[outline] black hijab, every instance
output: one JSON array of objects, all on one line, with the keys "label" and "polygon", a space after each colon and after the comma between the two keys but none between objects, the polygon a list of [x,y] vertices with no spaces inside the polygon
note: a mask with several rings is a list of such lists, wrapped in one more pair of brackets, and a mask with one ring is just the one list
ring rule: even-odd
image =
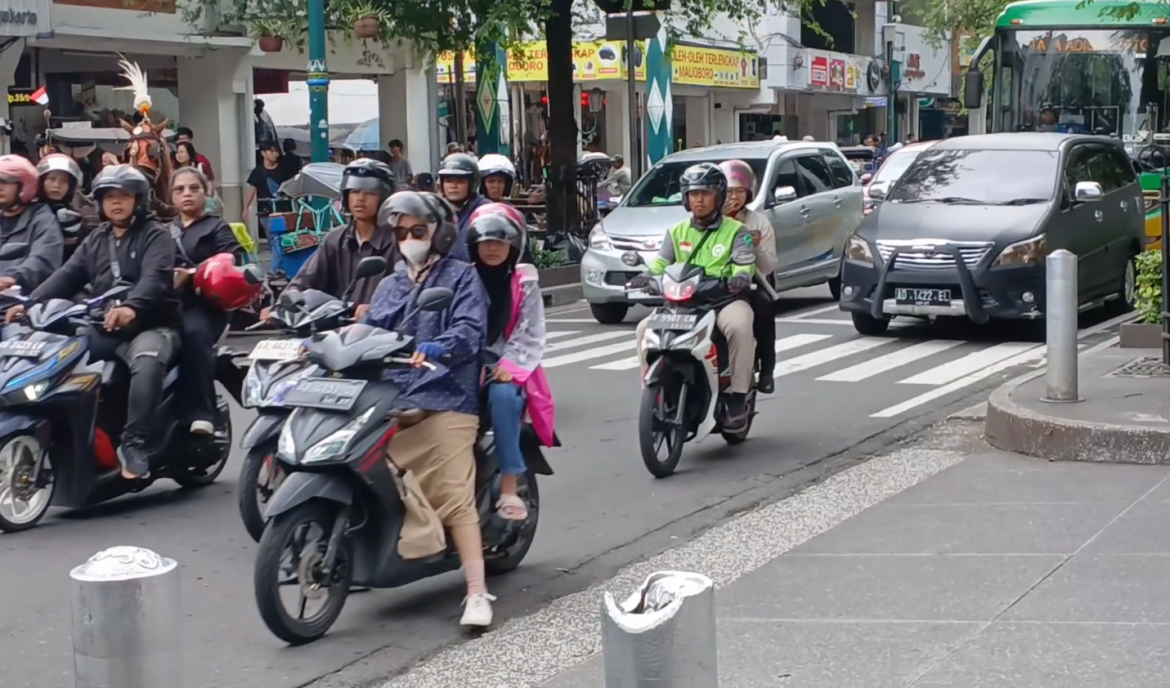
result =
[{"label": "black hijab", "polygon": [[475,265],[480,278],[489,299],[487,331],[487,345],[492,345],[502,337],[511,315],[512,303],[511,276],[514,268],[506,262],[498,266],[490,267],[477,260]]}]

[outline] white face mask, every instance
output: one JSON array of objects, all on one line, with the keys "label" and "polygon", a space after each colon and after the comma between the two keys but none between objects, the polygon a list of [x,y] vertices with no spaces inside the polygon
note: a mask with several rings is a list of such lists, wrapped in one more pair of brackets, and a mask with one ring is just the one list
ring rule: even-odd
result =
[{"label": "white face mask", "polygon": [[429,255],[431,246],[430,240],[407,239],[399,244],[400,249],[403,255],[410,264],[417,266],[422,265],[426,260]]}]

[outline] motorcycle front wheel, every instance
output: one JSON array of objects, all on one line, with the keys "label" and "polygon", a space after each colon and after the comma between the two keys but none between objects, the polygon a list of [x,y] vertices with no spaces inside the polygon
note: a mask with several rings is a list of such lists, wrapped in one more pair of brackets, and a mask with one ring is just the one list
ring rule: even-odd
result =
[{"label": "motorcycle front wheel", "polygon": [[263,534],[266,523],[263,513],[268,501],[287,475],[280,461],[276,459],[276,441],[274,440],[250,449],[243,462],[238,483],[238,508],[244,527],[255,542],[259,542]]},{"label": "motorcycle front wheel", "polygon": [[[261,538],[254,571],[254,589],[259,611],[264,623],[274,635],[293,646],[307,644],[324,636],[341,613],[349,593],[353,572],[352,567],[351,540],[343,537],[331,575],[326,576],[323,570],[329,539],[339,511],[335,505],[319,500],[311,500],[270,520]],[[285,604],[286,598],[294,601],[292,610]],[[315,612],[309,614],[309,608],[319,602]],[[295,593],[286,597],[285,592]]]},{"label": "motorcycle front wheel", "polygon": [[[31,434],[17,434],[0,441],[0,531],[11,533],[31,529],[45,516],[52,502],[55,485],[53,470],[46,451],[38,439]],[[43,461],[38,472],[37,466],[43,454]]]},{"label": "motorcycle front wheel", "polygon": [[680,460],[686,435],[685,416],[685,381],[676,376],[668,376],[661,382],[643,389],[639,419],[639,442],[642,459],[649,472],[657,478],[664,478],[673,474]]}]

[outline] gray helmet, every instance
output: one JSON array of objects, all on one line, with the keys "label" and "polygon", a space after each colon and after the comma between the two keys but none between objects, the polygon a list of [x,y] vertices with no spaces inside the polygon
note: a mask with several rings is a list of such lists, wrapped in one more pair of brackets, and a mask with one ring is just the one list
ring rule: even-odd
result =
[{"label": "gray helmet", "polygon": [[400,216],[412,216],[423,220],[428,226],[431,232],[431,251],[442,256],[447,255],[457,240],[458,230],[453,220],[456,213],[448,202],[434,194],[408,190],[404,190],[393,194],[383,202],[379,210],[377,222],[380,227],[394,228]]},{"label": "gray helmet", "polygon": [[396,179],[391,169],[386,164],[376,160],[363,158],[349,163],[343,170],[341,183],[342,203],[344,210],[349,211],[348,191],[354,190],[369,191],[379,194],[379,203],[385,202],[396,189]]},{"label": "gray helmet", "polygon": [[441,181],[448,178],[464,178],[469,180],[469,198],[473,198],[478,192],[480,185],[480,174],[478,162],[474,156],[466,153],[458,152],[449,155],[443,159],[439,166],[437,178]]},{"label": "gray helmet", "polygon": [[101,220],[108,221],[101,203],[102,199],[107,192],[114,189],[120,190],[134,195],[135,201],[135,211],[134,220],[138,222],[145,219],[148,213],[151,196],[151,183],[141,171],[129,165],[122,164],[105,167],[96,175],[92,182],[91,189]]},{"label": "gray helmet", "polygon": [[716,211],[722,208],[727,196],[728,181],[726,176],[719,166],[713,163],[700,163],[686,168],[680,177],[680,187],[683,197],[683,203],[686,210],[691,211],[688,195],[690,191],[703,190],[708,190],[716,192]]}]

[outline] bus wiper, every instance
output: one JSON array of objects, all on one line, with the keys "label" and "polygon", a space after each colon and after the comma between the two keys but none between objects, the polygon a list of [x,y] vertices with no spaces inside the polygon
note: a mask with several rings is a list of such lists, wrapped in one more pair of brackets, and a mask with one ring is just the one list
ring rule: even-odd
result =
[{"label": "bus wiper", "polygon": [[1010,206],[1019,206],[1043,203],[1047,202],[1049,199],[1039,198],[1018,198],[998,203],[995,205]]}]

